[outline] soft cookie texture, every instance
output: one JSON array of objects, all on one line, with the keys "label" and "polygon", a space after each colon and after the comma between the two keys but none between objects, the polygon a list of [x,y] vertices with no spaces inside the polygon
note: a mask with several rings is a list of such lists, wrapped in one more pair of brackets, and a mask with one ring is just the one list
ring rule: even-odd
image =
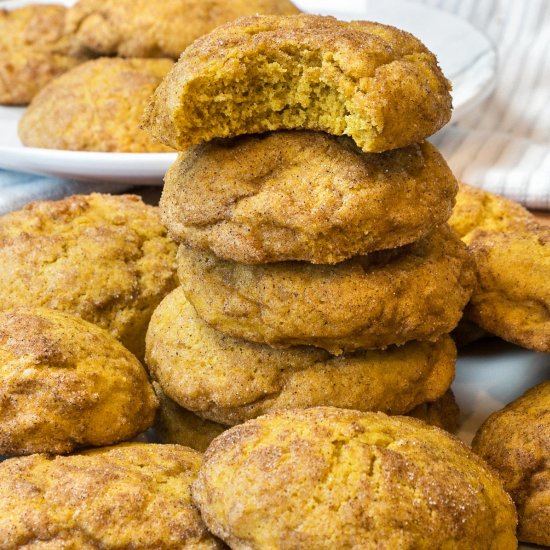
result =
[{"label": "soft cookie texture", "polygon": [[36,95],[20,120],[18,130],[21,141],[25,146],[53,149],[112,152],[167,152],[171,149],[153,140],[139,127],[143,110],[150,96],[174,62],[168,59],[133,59],[101,58],[83,64],[68,72],[49,84]]},{"label": "soft cookie texture", "polygon": [[210,420],[229,425],[240,423],[272,410],[328,405],[365,410],[378,410],[395,414],[406,413],[421,403],[435,400],[443,395],[453,381],[456,350],[451,338],[445,335],[435,342],[415,342],[381,351],[375,350],[334,357],[322,349],[310,347],[293,347],[286,349],[275,349],[263,344],[250,343],[224,334],[212,328],[199,318],[180,287],[167,296],[155,311],[148,330],[146,360],[153,377],[158,380],[166,394],[182,406]]},{"label": "soft cookie texture", "polygon": [[479,284],[466,311],[467,317],[485,330],[506,340],[537,351],[550,352],[550,227],[540,225],[530,213],[517,203],[461,183],[456,206],[450,221],[451,225],[468,245],[475,259],[479,276]]},{"label": "soft cookie texture", "polygon": [[505,489],[510,493],[517,507],[519,523],[517,536],[520,540],[550,547],[550,380],[533,388],[501,410],[491,415],[478,430],[473,442],[473,449],[495,469],[503,480]]},{"label": "soft cookie texture", "polygon": [[80,0],[68,11],[67,30],[75,35],[77,42],[90,50],[103,55],[118,55],[124,57],[169,57],[177,59],[183,50],[196,39],[222,24],[244,15],[265,14],[295,14],[300,12],[289,0],[164,0],[160,3],[148,0]]},{"label": "soft cookie texture", "polygon": [[414,419],[325,407],[273,413],[229,429],[214,440],[205,454],[203,465],[192,488],[193,497],[208,528],[236,550],[245,549],[424,548],[512,550],[518,546],[515,536],[516,516],[513,503],[499,481],[482,460],[456,439],[445,432]]},{"label": "soft cookie texture", "polygon": [[143,358],[146,330],[151,315],[164,296],[175,287],[175,244],[167,237],[165,229],[160,222],[157,209],[144,204],[139,197],[131,195],[114,196],[101,194],[74,195],[58,201],[45,201],[28,204],[23,209],[0,217],[0,310],[21,306],[43,306],[71,313],[106,329],[139,358]]},{"label": "soft cookie texture", "polygon": [[63,5],[42,5],[36,4],[10,10],[0,9],[0,104],[23,105],[29,103],[36,93],[52,80],[78,64],[86,60],[87,56],[77,48],[70,35],[64,30],[66,9]]},{"label": "soft cookie texture", "polygon": [[54,457],[42,454],[7,460],[0,464],[0,544],[3,549],[29,548],[52,549],[97,549],[114,550],[124,548],[136,548],[152,550],[203,550],[225,548],[223,544],[208,533],[198,511],[191,501],[190,487],[201,465],[201,454],[191,449],[176,445],[128,444],[88,451],[67,457]]},{"label": "soft cookie texture", "polygon": [[157,90],[146,112],[144,123],[157,139],[178,150],[213,139],[283,129],[306,129],[350,136],[364,152],[379,152],[419,142],[435,132],[449,120],[451,112],[450,84],[443,75],[433,54],[415,37],[396,28],[365,21],[346,22],[315,15],[259,16],[241,18],[218,28],[196,41],[184,51],[178,62]]},{"label": "soft cookie texture", "polygon": [[181,246],[178,253],[179,278],[187,296],[199,315],[213,327],[234,336],[279,347],[301,344],[321,347],[334,354],[361,349],[377,349],[414,340],[435,340],[455,328],[475,286],[474,266],[466,247],[449,227],[443,225],[424,238],[402,249],[356,257],[334,266],[316,265],[303,262],[285,262],[257,265],[244,265],[222,260],[209,253]]},{"label": "soft cookie texture", "polygon": [[68,453],[76,447],[107,445],[132,438],[152,425],[158,404],[144,368],[137,359],[106,331],[74,316],[44,308],[21,308],[0,312],[0,454],[30,454],[35,452]]},{"label": "soft cookie texture", "polygon": [[211,142],[193,147],[181,154],[167,173],[161,203],[162,218],[174,239],[202,249],[211,249],[218,257],[243,263],[262,263],[289,260],[300,260],[324,264],[335,264],[356,255],[404,245],[416,240],[447,220],[451,213],[457,188],[456,179],[435,147],[426,142],[379,154],[365,154],[348,138],[337,138],[324,133],[307,131],[282,131]]}]

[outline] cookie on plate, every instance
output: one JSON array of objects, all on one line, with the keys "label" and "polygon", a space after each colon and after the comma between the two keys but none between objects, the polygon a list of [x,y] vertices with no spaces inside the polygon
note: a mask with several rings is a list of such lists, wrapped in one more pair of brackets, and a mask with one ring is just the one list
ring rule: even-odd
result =
[{"label": "cookie on plate", "polygon": [[147,0],[79,0],[69,11],[67,19],[67,30],[74,34],[79,44],[101,55],[116,55],[124,57],[170,57],[177,60],[183,50],[196,39],[222,24],[244,15],[265,14],[295,14],[300,12],[289,0],[233,0],[229,2],[225,0],[164,0],[160,3]]},{"label": "cookie on plate", "polygon": [[123,548],[143,548],[165,550],[191,549],[196,550],[221,549],[225,546],[208,532],[198,511],[191,501],[190,487],[201,465],[201,454],[186,447],[175,445],[138,444],[134,443],[87,451],[77,455],[55,457],[42,454],[9,459],[0,464],[0,530],[3,548],[68,548],[113,550]]},{"label": "cookie on plate", "polygon": [[192,495],[208,528],[235,549],[285,548],[289,549],[382,548],[472,548],[502,550],[517,548],[515,508],[500,481],[477,455],[450,434],[414,419],[325,407],[272,413],[232,428],[218,436],[206,451],[203,464],[192,487]]},{"label": "cookie on plate", "polygon": [[188,146],[218,138],[285,129],[306,129],[351,137],[364,152],[378,152],[405,146],[421,141],[437,131],[451,118],[450,84],[443,75],[433,54],[417,39],[404,31],[377,23],[362,21],[347,22],[316,15],[258,16],[241,18],[218,28],[196,41],[184,51],[178,62],[157,90],[146,112],[144,123],[156,138],[177,150],[185,150]]},{"label": "cookie on plate", "polygon": [[164,296],[175,287],[175,264],[176,246],[168,237],[158,217],[158,209],[144,204],[139,197],[131,195],[112,196],[104,194],[73,195],[58,201],[45,201],[28,204],[22,210],[0,216],[0,310],[21,306],[42,306],[71,313],[106,329],[139,358],[143,358],[146,330],[151,315]]},{"label": "cookie on plate", "polygon": [[484,458],[499,474],[503,481],[505,489],[509,492],[516,504],[519,519],[518,536],[520,540],[550,547],[550,380],[533,388],[501,410],[492,414],[479,429],[472,444],[474,451]]},{"label": "cookie on plate", "polygon": [[188,299],[202,318],[213,327],[234,336],[279,347],[302,344],[321,347],[334,354],[361,349],[377,349],[414,340],[435,340],[455,328],[475,286],[474,264],[466,247],[448,226],[443,225],[419,241],[399,249],[355,257],[337,265],[314,265],[304,262],[285,262],[256,265],[247,265],[221,260],[211,253],[180,246],[178,254],[178,274]]},{"label": "cookie on plate", "polygon": [[451,225],[468,245],[476,262],[479,278],[479,284],[466,311],[466,317],[487,331],[515,344],[538,351],[550,352],[550,227],[538,224],[535,218],[519,204],[495,195],[461,184],[456,206],[450,221]]},{"label": "cookie on plate", "polygon": [[323,133],[307,131],[283,131],[211,142],[193,147],[181,154],[167,172],[161,202],[162,218],[174,240],[212,251],[219,257],[243,263],[263,263],[290,260],[300,260],[323,264],[334,264],[360,254],[401,246],[419,239],[450,216],[457,188],[455,177],[435,147],[426,142],[383,153],[364,154],[350,138],[338,138]]},{"label": "cookie on plate", "polygon": [[88,56],[77,48],[70,35],[65,32],[65,17],[67,9],[63,5],[31,4],[12,10],[0,9],[0,104],[17,105],[27,105],[38,91],[55,78],[86,60]]},{"label": "cookie on plate", "polygon": [[263,344],[250,343],[224,334],[212,328],[198,316],[180,287],[167,296],[153,314],[147,335],[146,361],[152,375],[160,384],[166,394],[182,406],[207,419],[229,425],[240,423],[273,410],[328,405],[365,410],[378,410],[395,414],[406,413],[423,402],[436,400],[446,392],[454,377],[456,350],[451,338],[445,335],[433,342],[411,342],[399,347],[348,354],[336,357],[321,349],[312,347],[293,347],[286,349],[275,349]]},{"label": "cookie on plate", "polygon": [[143,110],[150,96],[174,62],[169,59],[134,59],[102,58],[87,62],[73,69],[50,83],[35,96],[19,122],[18,130],[21,141],[25,146],[52,149],[109,152],[167,152],[171,149],[155,141],[139,127]]},{"label": "cookie on plate", "polygon": [[158,404],[144,368],[137,359],[106,331],[77,317],[45,308],[19,308],[0,312],[0,454],[67,453],[78,447],[107,445],[131,439],[152,425]]}]

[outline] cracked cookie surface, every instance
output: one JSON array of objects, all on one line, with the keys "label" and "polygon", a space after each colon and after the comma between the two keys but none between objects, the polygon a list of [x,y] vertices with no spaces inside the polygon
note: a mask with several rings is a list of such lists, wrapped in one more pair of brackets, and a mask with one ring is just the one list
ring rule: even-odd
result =
[{"label": "cracked cookie surface", "polygon": [[157,139],[178,150],[213,139],[283,129],[306,129],[351,137],[364,152],[378,152],[405,146],[421,141],[438,130],[449,120],[451,112],[450,85],[441,72],[434,55],[415,37],[396,28],[365,21],[342,22],[330,17],[311,15],[259,16],[242,18],[222,26],[196,41],[187,49],[156,91],[145,113],[144,125]]},{"label": "cracked cookie surface", "polygon": [[152,317],[147,336],[146,361],[152,375],[161,385],[165,393],[182,406],[207,419],[229,425],[238,424],[272,410],[328,405],[365,410],[378,410],[395,414],[406,413],[421,403],[436,400],[444,394],[453,380],[456,350],[451,338],[445,335],[434,342],[411,342],[399,347],[348,354],[336,357],[321,349],[312,347],[293,347],[286,349],[275,349],[263,344],[250,343],[224,334],[208,326],[196,313],[180,286],[165,298]]},{"label": "cracked cookie surface", "polygon": [[0,216],[0,310],[21,306],[42,306],[71,313],[106,329],[139,358],[143,358],[146,330],[152,312],[165,295],[176,286],[175,275],[176,246],[168,237],[158,217],[158,209],[144,204],[139,197],[131,195],[114,196],[101,194],[71,196],[61,200],[30,203],[21,210]]},{"label": "cracked cookie surface", "polygon": [[138,360],[107,332],[77,317],[45,308],[19,308],[0,312],[0,454],[67,453],[78,447],[107,445],[130,439],[149,428],[153,424],[157,403],[145,370]]},{"label": "cracked cookie surface", "polygon": [[190,485],[195,478],[201,463],[201,454],[186,447],[175,445],[137,444],[133,443],[104,448],[64,457],[56,457],[40,454],[7,460],[0,464],[0,528],[2,548],[9,550],[24,548],[65,548],[90,550],[100,548],[107,550],[136,547],[149,550],[192,550],[223,549],[224,545],[208,533],[198,511],[191,501]]},{"label": "cracked cookie surface", "polygon": [[516,519],[514,506],[498,479],[478,456],[454,437],[414,419],[325,407],[273,413],[231,428],[216,438],[204,455],[204,462],[191,491],[208,528],[234,549],[367,548],[475,548],[491,550],[515,549],[518,545],[515,537]]},{"label": "cracked cookie surface", "polygon": [[466,317],[487,331],[515,344],[541,352],[550,352],[550,227],[539,224],[533,216],[519,204],[493,194],[461,184],[457,199],[457,203],[449,222],[469,247],[477,266],[479,283],[466,310]]},{"label": "cracked cookie surface", "polygon": [[288,260],[301,260],[321,264],[335,264],[356,255],[408,244],[423,236],[450,216],[457,188],[456,180],[436,148],[427,142],[384,153],[365,154],[348,138],[338,138],[323,133],[307,131],[281,131],[266,134],[216,141],[194,147],[181,154],[167,172],[160,205],[162,219],[174,239],[202,249],[211,249],[218,257],[243,263],[263,263]]},{"label": "cracked cookie surface", "polygon": [[303,344],[321,347],[335,354],[361,349],[376,349],[413,340],[434,340],[455,328],[475,286],[474,264],[466,247],[449,227],[444,224],[419,241],[400,249],[356,257],[336,265],[314,265],[304,262],[282,262],[270,264],[246,265],[221,260],[212,254],[180,246],[178,254],[178,275],[187,297],[198,313],[211,326],[233,336],[278,347]]},{"label": "cracked cookie surface", "polygon": [[514,499],[518,512],[518,538],[523,541],[550,547],[550,380],[531,389],[501,410],[492,414],[479,429],[472,444],[472,448],[494,468],[502,478],[505,488]]}]

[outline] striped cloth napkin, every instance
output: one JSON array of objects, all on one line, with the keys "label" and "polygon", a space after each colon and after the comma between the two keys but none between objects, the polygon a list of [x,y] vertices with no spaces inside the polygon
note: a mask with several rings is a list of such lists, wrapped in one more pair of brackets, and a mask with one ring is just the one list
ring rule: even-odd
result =
[{"label": "striped cloth napkin", "polygon": [[433,140],[441,150],[458,178],[489,191],[506,196],[534,209],[550,209],[550,0],[410,0],[455,13],[485,32],[493,41],[498,51],[499,61],[498,79],[495,91],[485,103],[456,123],[442,130]]}]

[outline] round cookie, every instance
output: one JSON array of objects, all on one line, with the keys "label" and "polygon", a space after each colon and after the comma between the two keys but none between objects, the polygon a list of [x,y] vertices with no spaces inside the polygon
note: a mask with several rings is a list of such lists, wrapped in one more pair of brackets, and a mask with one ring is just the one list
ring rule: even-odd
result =
[{"label": "round cookie", "polygon": [[536,351],[550,352],[550,261],[550,227],[538,224],[533,216],[517,203],[465,185],[461,184],[456,207],[449,223],[468,245],[475,259],[479,276],[479,284],[466,311],[467,317],[483,329],[508,341]]},{"label": "round cookie", "polygon": [[175,287],[175,244],[169,239],[158,217],[158,209],[144,204],[139,197],[130,195],[115,196],[99,194],[77,195],[60,200],[30,203],[21,210],[0,217],[0,310],[21,306],[43,306],[71,313],[106,329],[139,358],[143,358],[146,330],[151,314],[164,296]]},{"label": "round cookie", "polygon": [[54,457],[41,454],[7,460],[0,464],[0,531],[3,548],[72,548],[84,549],[101,548],[107,550],[130,548],[169,550],[191,549],[196,550],[219,549],[226,547],[208,532],[196,508],[191,501],[190,487],[201,465],[201,455],[195,451],[178,445],[128,444],[88,451],[70,456]]},{"label": "round cookie", "polygon": [[[152,382],[160,404],[154,427],[155,434],[159,442],[186,445],[203,453],[213,440],[224,431],[228,429],[227,425],[207,420],[180,406],[164,394],[158,383]],[[431,425],[436,426],[451,432],[456,431],[458,424],[459,408],[450,389],[443,396],[435,401],[421,404],[405,415],[417,418]]]},{"label": "round cookie", "polygon": [[152,425],[158,404],[144,368],[137,359],[106,331],[74,316],[44,308],[20,308],[0,312],[0,454],[67,453],[78,447],[107,445],[132,438]]},{"label": "round cookie", "polygon": [[218,138],[285,129],[305,129],[350,136],[364,152],[380,152],[420,142],[438,130],[451,118],[450,84],[443,75],[433,54],[415,37],[396,28],[365,21],[346,22],[317,15],[259,16],[241,18],[218,28],[196,41],[183,52],[177,64],[156,91],[146,112],[144,124],[158,140],[178,150],[185,150],[188,146]]},{"label": "round cookie", "polygon": [[515,536],[516,518],[514,506],[498,479],[476,455],[460,442],[445,432],[414,419],[324,407],[270,414],[229,429],[214,440],[205,454],[203,465],[192,487],[192,495],[208,528],[235,549],[285,548],[289,550],[307,548],[323,549],[344,548],[468,548],[502,550],[518,548]]},{"label": "round cookie", "polygon": [[119,152],[167,152],[171,149],[151,139],[147,133],[140,129],[140,121],[143,110],[149,97],[173,64],[170,59],[132,59],[102,58],[84,63],[51,82],[35,96],[19,122],[18,131],[22,144],[31,147],[84,151]]},{"label": "round cookie", "polygon": [[181,154],[167,172],[161,202],[162,219],[174,239],[196,248],[209,249],[221,258],[250,264],[292,260],[301,260],[323,264],[335,264],[356,255],[397,247],[413,242],[450,217],[457,187],[455,178],[437,149],[427,142],[380,154],[365,154],[348,138],[338,138],[323,133],[307,131],[282,131],[267,134],[216,141],[196,146]]},{"label": "round cookie", "polygon": [[473,450],[485,459],[498,473],[503,481],[505,488],[515,501],[519,516],[518,536],[520,540],[550,547],[550,380],[533,388],[501,410],[494,413],[487,419],[478,431],[472,444]]},{"label": "round cookie", "polygon": [[379,410],[395,414],[405,413],[421,403],[435,400],[445,393],[453,380],[456,350],[451,338],[445,335],[434,342],[412,342],[383,351],[375,350],[334,357],[322,349],[311,347],[293,347],[282,350],[233,338],[214,329],[199,318],[180,287],[167,296],[153,314],[146,338],[146,361],[152,376],[158,381],[166,394],[180,405],[208,419],[227,425],[238,424],[272,410],[328,405],[365,410]]},{"label": "round cookie", "polygon": [[183,50],[196,39],[222,24],[242,16],[260,13],[269,14],[295,14],[300,12],[289,0],[233,0],[229,3],[225,0],[164,0],[160,3],[147,0],[79,0],[68,12],[67,29],[74,34],[79,44],[99,54],[106,55],[118,55],[124,57],[169,57],[177,59]]},{"label": "round cookie", "polygon": [[456,327],[475,284],[474,266],[466,247],[447,226],[443,225],[422,239],[402,249],[356,257],[334,266],[314,265],[303,262],[285,262],[252,266],[220,260],[212,254],[180,246],[178,254],[178,274],[187,296],[199,315],[215,328],[236,337],[280,347],[302,344],[321,347],[335,354],[362,349],[377,349],[414,340],[434,340]]},{"label": "round cookie", "polygon": [[0,104],[23,105],[29,103],[36,93],[52,80],[86,59],[84,52],[77,50],[71,36],[64,31],[66,8],[61,5],[43,5],[35,4],[11,10],[0,9],[0,92]]}]

